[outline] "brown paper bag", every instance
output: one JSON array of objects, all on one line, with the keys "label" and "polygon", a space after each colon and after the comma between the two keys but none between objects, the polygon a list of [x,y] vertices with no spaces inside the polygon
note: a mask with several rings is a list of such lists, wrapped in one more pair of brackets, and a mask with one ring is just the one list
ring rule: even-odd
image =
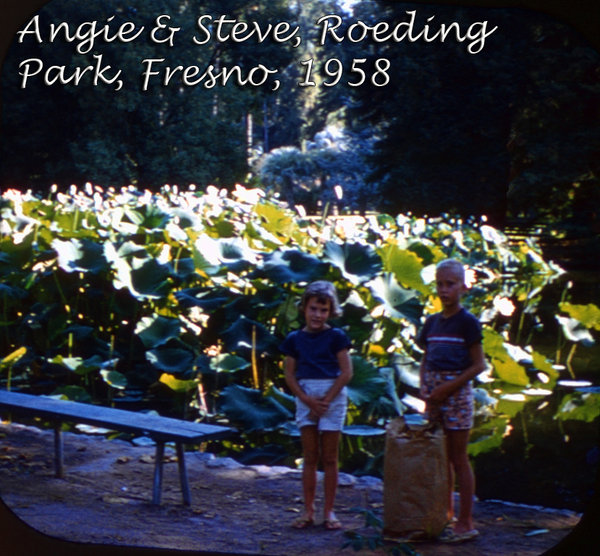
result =
[{"label": "brown paper bag", "polygon": [[390,422],[386,428],[386,435],[384,469],[384,534],[414,540],[436,538],[443,530],[447,523],[448,488],[449,490],[446,449],[443,429],[438,425],[430,425],[424,424],[410,425],[401,417]]}]

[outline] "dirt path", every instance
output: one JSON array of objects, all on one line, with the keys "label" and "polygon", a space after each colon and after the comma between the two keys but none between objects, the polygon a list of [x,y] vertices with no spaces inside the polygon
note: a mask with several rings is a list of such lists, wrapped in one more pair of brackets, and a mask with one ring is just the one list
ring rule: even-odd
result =
[{"label": "dirt path", "polygon": [[[182,506],[176,460],[172,452],[167,451],[163,482],[162,503],[158,508],[150,504],[153,474],[154,450],[152,446],[137,447],[127,442],[80,434],[64,433],[65,479],[54,478],[52,432],[3,422],[0,426],[0,496],[9,509],[0,516],[0,538],[13,541],[8,551],[0,550],[4,556],[30,555],[31,542],[53,543],[53,554],[95,554],[94,550],[109,545],[112,556],[135,547],[141,547],[205,553],[297,555],[385,554],[385,548],[354,551],[351,547],[343,548],[346,537],[343,531],[326,531],[318,525],[306,531],[296,531],[288,525],[301,510],[299,472],[285,468],[241,465],[227,458],[217,459],[208,454],[185,453],[192,494],[192,507]],[[475,522],[481,534],[476,540],[459,545],[432,543],[413,544],[413,548],[421,555],[458,555],[531,556],[540,554],[554,546],[572,530],[581,517],[569,511],[546,510],[487,501],[475,504]],[[365,527],[364,517],[352,508],[368,509],[380,516],[382,512],[382,483],[376,479],[359,479],[342,474],[336,513],[347,529],[366,536],[377,536],[378,530]],[[37,535],[16,519],[14,515],[34,529],[48,536]],[[59,543],[57,538],[84,544]]]}]

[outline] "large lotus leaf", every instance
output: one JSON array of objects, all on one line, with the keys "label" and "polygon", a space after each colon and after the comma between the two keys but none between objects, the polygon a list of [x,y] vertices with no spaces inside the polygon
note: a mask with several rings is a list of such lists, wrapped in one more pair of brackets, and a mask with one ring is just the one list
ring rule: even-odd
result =
[{"label": "large lotus leaf", "polygon": [[406,406],[402,402],[398,395],[398,393],[395,378],[395,369],[392,367],[384,367],[379,370],[381,375],[386,381],[386,387],[387,393],[393,404],[396,412],[400,416],[404,414],[406,410]]},{"label": "large lotus leaf", "polygon": [[207,312],[213,311],[218,308],[223,306],[232,300],[232,294],[229,290],[222,288],[214,288],[210,289],[200,288],[191,288],[175,292],[175,296],[181,306],[185,308],[195,307],[199,307]]},{"label": "large lotus leaf", "polygon": [[139,247],[129,243],[117,251],[112,243],[106,242],[104,248],[104,252],[108,261],[110,261],[116,272],[113,283],[116,289],[128,288],[131,294],[138,299],[150,298],[155,299],[163,297],[169,293],[171,286],[169,279],[170,269],[168,265],[161,264],[146,253],[140,251]]},{"label": "large lotus leaf", "polygon": [[559,323],[566,338],[572,342],[581,343],[584,347],[589,347],[593,345],[595,341],[588,329],[583,326],[580,321],[574,318],[570,318],[557,315],[556,318]]},{"label": "large lotus leaf", "polygon": [[543,355],[533,350],[532,355],[533,366],[536,370],[541,371],[545,373],[552,379],[557,379],[559,374],[550,361]]},{"label": "large lotus leaf", "polygon": [[284,391],[277,388],[272,384],[266,395],[269,397],[273,397],[287,409],[291,412],[295,412],[295,397],[292,395]]},{"label": "large lotus leaf", "polygon": [[600,308],[594,304],[580,305],[563,302],[559,304],[559,309],[567,313],[571,317],[579,321],[584,327],[591,329],[600,330]]},{"label": "large lotus leaf", "polygon": [[9,264],[17,267],[18,268],[22,268],[31,263],[33,256],[33,250],[32,248],[33,242],[36,236],[34,229],[18,243],[10,236],[5,239],[0,239],[0,262]]},{"label": "large lotus leaf", "polygon": [[58,254],[58,264],[64,271],[69,273],[74,271],[81,272],[89,272],[96,274],[107,268],[107,261],[104,255],[103,246],[90,240],[74,238],[66,241],[58,239],[52,240],[52,246]]},{"label": "large lotus leaf", "polygon": [[275,398],[263,396],[260,391],[236,385],[232,385],[225,388],[222,392],[220,398],[222,402],[220,408],[232,423],[242,423],[246,432],[256,431],[271,430],[281,425],[293,417],[292,413],[279,403]]},{"label": "large lotus leaf", "polygon": [[501,446],[506,435],[506,430],[508,419],[504,416],[493,418],[486,422],[485,427],[482,427],[480,436],[470,441],[468,445],[468,454],[472,457],[495,450]]},{"label": "large lotus leaf", "polygon": [[179,319],[169,318],[154,314],[153,316],[143,317],[138,323],[134,331],[138,335],[146,348],[155,348],[163,345],[171,339],[179,337],[181,329]]},{"label": "large lotus leaf", "polygon": [[500,379],[510,384],[526,386],[530,383],[524,367],[512,359],[508,358],[503,360],[493,358],[492,361],[493,368]]},{"label": "large lotus leaf", "polygon": [[95,355],[85,360],[80,357],[65,357],[58,355],[49,361],[52,363],[58,364],[63,366],[79,375],[86,375],[102,368],[105,362],[99,355]]},{"label": "large lotus leaf", "polygon": [[294,233],[298,231],[298,227],[295,221],[290,214],[272,203],[260,203],[255,205],[253,209],[256,214],[261,218],[263,227],[269,232],[277,236],[285,238],[290,238]]},{"label": "large lotus leaf", "polygon": [[381,271],[382,266],[382,262],[379,256],[371,246],[358,243],[346,243],[342,245],[331,241],[326,243],[324,250],[324,259],[340,269],[345,278],[354,284],[358,284],[373,278]]},{"label": "large lotus leaf", "polygon": [[373,297],[382,301],[386,311],[391,317],[395,318],[406,319],[419,326],[423,307],[419,300],[415,291],[403,289],[397,282],[393,274],[389,273],[385,273],[366,284],[371,290]]},{"label": "large lotus leaf", "polygon": [[159,263],[154,259],[150,259],[145,261],[138,267],[131,270],[131,293],[137,297],[148,298],[160,298],[166,296],[169,292],[171,288],[171,283],[169,279],[170,273],[170,269],[168,265],[163,265]]},{"label": "large lotus leaf", "polygon": [[92,403],[92,398],[90,395],[83,387],[75,385],[67,385],[56,388],[52,393],[51,397],[55,397],[61,399],[65,399],[78,402],[85,403]]},{"label": "large lotus leaf", "polygon": [[160,348],[147,351],[146,358],[155,368],[170,374],[183,374],[192,369],[194,358],[193,353],[189,350],[178,348]]},{"label": "large lotus leaf", "polygon": [[186,279],[194,275],[196,272],[195,262],[194,262],[193,258],[185,257],[187,258],[181,258],[175,261],[170,261],[173,269],[173,274],[183,279]]},{"label": "large lotus leaf", "polygon": [[246,359],[232,354],[221,354],[211,358],[210,364],[210,368],[218,372],[235,372],[246,368],[251,364]]},{"label": "large lotus leaf", "polygon": [[79,341],[90,337],[93,333],[95,329],[93,327],[81,325],[72,325],[64,329],[65,334],[72,334],[75,339]]},{"label": "large lotus leaf", "polygon": [[263,271],[268,278],[273,281],[280,284],[310,282],[320,278],[325,274],[328,265],[320,261],[317,257],[304,253],[299,250],[277,250],[265,256],[263,267]]},{"label": "large lotus leaf", "polygon": [[144,259],[148,258],[149,256],[144,246],[143,246],[131,241],[124,242],[118,249],[117,253],[119,257],[128,258],[135,257],[139,258]]},{"label": "large lotus leaf", "polygon": [[386,431],[384,428],[378,428],[365,425],[349,425],[343,427],[343,434],[351,436],[367,437],[384,435]]},{"label": "large lotus leaf", "polygon": [[163,373],[158,381],[168,386],[172,390],[179,393],[185,393],[193,390],[198,387],[198,380],[181,380],[167,373]]},{"label": "large lotus leaf", "polygon": [[592,393],[574,393],[564,397],[556,415],[555,418],[562,420],[577,420],[591,423],[600,416],[600,394]]},{"label": "large lotus leaf", "polygon": [[361,357],[357,356],[352,356],[353,375],[351,380],[347,387],[349,400],[355,405],[359,406],[374,400],[385,394],[387,380],[379,373],[377,368]]},{"label": "large lotus leaf", "polygon": [[5,302],[10,300],[11,301],[17,301],[26,297],[27,297],[27,292],[23,289],[18,287],[12,286],[5,284],[0,284],[0,297],[4,298]]},{"label": "large lotus leaf", "polygon": [[194,259],[198,268],[206,271],[210,273],[220,266],[224,266],[234,272],[240,272],[257,262],[257,253],[252,249],[248,245],[242,238],[213,238],[207,235],[202,235],[194,242]]},{"label": "large lotus leaf", "polygon": [[[126,210],[126,215],[135,223],[146,229],[148,231],[162,231],[166,224],[171,217],[162,210],[162,209],[151,203],[144,205],[143,211],[138,210],[134,212],[130,209]],[[138,219],[134,220],[136,216],[140,217]]]},{"label": "large lotus leaf", "polygon": [[245,352],[251,349],[254,343],[257,353],[268,352],[275,349],[278,344],[277,338],[270,333],[262,324],[242,316],[228,328],[222,332],[222,338],[225,344],[225,347],[228,352]]},{"label": "large lotus leaf", "polygon": [[420,382],[419,363],[401,354],[399,354],[394,357],[393,363],[397,376],[401,383],[413,388],[419,388]]},{"label": "large lotus leaf", "polygon": [[11,367],[21,359],[25,355],[27,351],[27,347],[21,347],[11,353],[0,360],[0,369],[7,368]]},{"label": "large lotus leaf", "polygon": [[127,387],[127,380],[125,376],[121,373],[117,371],[111,370],[105,369],[107,370],[101,370],[100,374],[105,382],[110,386],[116,389],[123,390]]},{"label": "large lotus leaf", "polygon": [[400,284],[407,288],[415,289],[424,294],[429,294],[429,289],[424,282],[421,273],[424,267],[420,258],[412,251],[400,248],[394,244],[388,244],[379,251],[384,266],[384,270],[392,273]]}]

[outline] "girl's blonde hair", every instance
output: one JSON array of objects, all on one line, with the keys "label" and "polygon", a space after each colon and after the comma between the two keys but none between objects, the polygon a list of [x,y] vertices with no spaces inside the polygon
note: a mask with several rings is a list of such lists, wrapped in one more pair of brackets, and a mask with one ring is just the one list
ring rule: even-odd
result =
[{"label": "girl's blonde hair", "polygon": [[332,317],[336,317],[341,316],[342,312],[334,285],[331,282],[320,280],[311,283],[307,286],[301,298],[300,307],[303,312],[307,303],[310,298],[315,298],[320,302],[330,301],[330,313]]}]

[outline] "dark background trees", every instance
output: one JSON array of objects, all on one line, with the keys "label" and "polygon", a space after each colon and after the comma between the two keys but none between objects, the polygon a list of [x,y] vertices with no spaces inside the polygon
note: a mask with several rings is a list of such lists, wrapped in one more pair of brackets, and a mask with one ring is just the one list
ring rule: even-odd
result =
[{"label": "dark background trees", "polygon": [[[53,0],[40,12],[45,21],[104,21],[111,15],[151,28],[158,14],[170,14],[170,25],[182,27],[173,48],[139,40],[126,45],[100,45],[87,55],[75,57],[73,44],[62,42],[12,44],[2,71],[1,187],[45,189],[54,183],[62,187],[89,181],[105,186],[135,185],[153,190],[167,183],[230,186],[250,179],[294,202],[294,187],[309,191],[307,198],[328,202],[335,184],[344,186],[343,209],[438,214],[487,215],[495,225],[517,218],[528,225],[548,221],[597,234],[600,92],[599,54],[576,32],[545,14],[528,10],[474,8],[379,1],[357,2],[350,16],[337,1],[258,0],[204,1],[178,0],[91,0],[87,3]],[[24,90],[19,88],[18,62],[29,57],[40,57],[50,64],[79,64],[96,54],[128,76],[140,74],[140,59],[165,56],[165,65],[229,66],[237,64],[246,69],[260,62],[281,69],[279,91],[230,85],[216,88],[164,86],[154,83],[144,92],[133,78],[118,93],[106,87],[31,84]],[[486,20],[498,29],[479,54],[467,53],[466,44],[449,39],[443,43],[371,41],[318,44],[315,23],[320,16],[336,12],[350,22],[405,21],[407,10],[417,10],[417,27],[433,15],[432,26],[455,21],[465,28],[472,22]],[[224,13],[240,20],[267,22],[288,21],[299,24],[303,41],[298,48],[269,42],[210,43],[201,47],[190,42],[198,15]],[[341,82],[334,87],[322,87],[324,62],[337,57],[347,71],[353,59],[364,57],[372,64],[379,58],[390,59],[390,85],[350,87]],[[296,170],[289,173],[285,192],[275,179],[261,181],[258,169],[270,164],[277,172],[282,147],[295,154]],[[316,87],[299,87],[301,61],[314,60]],[[328,125],[342,131],[343,142],[314,150]]]}]

